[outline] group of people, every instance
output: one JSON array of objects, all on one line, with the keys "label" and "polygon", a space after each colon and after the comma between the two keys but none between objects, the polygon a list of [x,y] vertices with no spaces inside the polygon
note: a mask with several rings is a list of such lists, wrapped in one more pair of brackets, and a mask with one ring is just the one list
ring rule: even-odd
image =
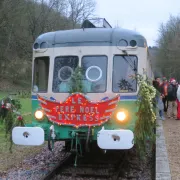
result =
[{"label": "group of people", "polygon": [[155,87],[157,91],[156,96],[155,98],[157,107],[159,111],[159,115],[162,120],[164,120],[165,119],[164,114],[164,112],[167,113],[167,117],[171,119],[173,119],[180,120],[180,86],[174,78],[172,78],[168,81],[166,77],[161,78],[157,77],[153,82],[153,86]]}]

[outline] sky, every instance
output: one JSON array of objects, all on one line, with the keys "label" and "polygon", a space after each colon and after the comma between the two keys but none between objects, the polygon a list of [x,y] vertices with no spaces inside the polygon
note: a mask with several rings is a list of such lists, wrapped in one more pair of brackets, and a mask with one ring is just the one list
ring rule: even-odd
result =
[{"label": "sky", "polygon": [[170,15],[176,16],[180,14],[180,0],[96,0],[97,4],[95,15],[99,17],[104,18],[109,22],[112,27],[116,27],[117,25],[122,28],[133,30],[135,30],[144,36],[147,40],[148,46],[155,46],[158,35],[158,30],[161,23],[166,23],[168,20]]}]

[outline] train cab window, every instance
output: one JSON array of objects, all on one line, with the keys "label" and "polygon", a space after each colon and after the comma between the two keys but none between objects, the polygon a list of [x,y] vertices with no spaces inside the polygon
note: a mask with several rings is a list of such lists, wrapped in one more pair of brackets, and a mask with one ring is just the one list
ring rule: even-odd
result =
[{"label": "train cab window", "polygon": [[49,64],[50,62],[49,57],[37,57],[39,58],[35,58],[34,63],[34,67],[33,84],[33,92],[40,92],[44,93],[47,92],[48,88],[48,84],[49,70]]},{"label": "train cab window", "polygon": [[130,76],[135,74],[137,71],[137,65],[138,61],[136,56],[129,56],[115,55],[113,61],[113,71],[112,88],[113,92],[118,93],[118,92],[122,93],[135,92],[137,91],[137,82],[136,80],[131,78]]},{"label": "train cab window", "polygon": [[82,65],[81,65],[83,69],[83,78],[84,76],[83,84],[85,89],[84,91],[88,93],[102,93],[106,91],[107,81],[107,62],[108,60],[107,56],[84,56],[82,59]]},{"label": "train cab window", "polygon": [[69,81],[71,78],[72,74],[78,65],[79,60],[77,56],[60,56],[62,57],[57,57],[55,58],[54,67],[53,82],[52,91],[55,93],[68,93],[70,90],[70,86]]}]

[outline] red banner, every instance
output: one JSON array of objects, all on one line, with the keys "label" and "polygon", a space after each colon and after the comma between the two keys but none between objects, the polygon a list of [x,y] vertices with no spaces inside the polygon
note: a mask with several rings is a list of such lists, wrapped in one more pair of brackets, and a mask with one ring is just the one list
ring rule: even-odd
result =
[{"label": "red banner", "polygon": [[38,95],[38,99],[41,107],[44,111],[49,120],[60,125],[68,125],[77,127],[84,126],[93,126],[100,125],[108,121],[109,120],[111,115],[115,109],[118,101],[119,101],[119,95],[114,97],[114,98],[99,102],[93,102],[88,100],[85,95],[77,93],[78,94],[73,94],[68,97],[64,102],[55,102]]}]

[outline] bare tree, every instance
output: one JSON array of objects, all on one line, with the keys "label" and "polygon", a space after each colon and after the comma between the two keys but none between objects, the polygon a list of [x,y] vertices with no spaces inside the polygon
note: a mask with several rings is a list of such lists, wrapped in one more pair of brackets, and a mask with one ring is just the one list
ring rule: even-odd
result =
[{"label": "bare tree", "polygon": [[68,7],[67,10],[67,15],[69,18],[72,24],[72,28],[75,28],[77,24],[81,24],[83,20],[84,20],[92,16],[93,16],[94,10],[95,12],[96,2],[93,0],[67,0]]},{"label": "bare tree", "polygon": [[95,0],[0,0],[0,70],[0,78],[4,77],[15,80],[23,80],[28,79],[31,84],[31,68],[32,46],[35,40],[40,34],[51,31],[61,30],[73,28],[79,24],[85,19],[92,16],[96,6]]},{"label": "bare tree", "polygon": [[[29,22],[29,26],[28,28],[30,33],[32,37],[32,41],[34,41],[37,37],[39,35],[45,32],[54,30],[56,25],[57,18],[54,18],[55,15],[59,15],[58,19],[59,17],[59,20],[62,12],[62,16],[63,16],[66,5],[64,0],[29,0],[29,2],[26,6],[27,16]],[[53,25],[54,27],[54,28],[52,27]],[[53,19],[52,17],[53,15]]]}]

